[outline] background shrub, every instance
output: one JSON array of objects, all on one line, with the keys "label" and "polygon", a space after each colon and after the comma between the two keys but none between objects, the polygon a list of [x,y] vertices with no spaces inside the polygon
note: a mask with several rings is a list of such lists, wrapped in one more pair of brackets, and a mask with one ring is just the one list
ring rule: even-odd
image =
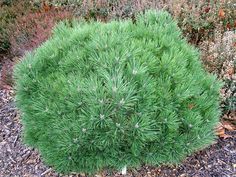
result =
[{"label": "background shrub", "polygon": [[0,53],[6,53],[8,52],[14,55],[18,55],[22,56],[26,51],[31,50],[35,48],[50,37],[51,31],[55,24],[61,20],[66,19],[71,19],[72,14],[62,8],[57,8],[51,5],[45,1],[39,1],[17,0],[6,0],[1,2],[0,3]]},{"label": "background shrub", "polygon": [[68,19],[67,20],[73,19],[72,18],[72,14],[66,10],[60,9],[50,8],[49,6],[50,9],[28,14],[16,19],[16,23],[10,28],[15,30],[9,35],[11,46],[11,51],[15,54],[20,55],[22,56],[26,51],[30,51],[34,49],[39,46],[42,42],[46,41],[50,36],[53,28],[55,24],[62,20]]},{"label": "background shrub", "polygon": [[214,37],[214,31],[216,28],[222,32],[228,30],[232,30],[236,28],[236,24],[235,17],[236,16],[235,5],[233,1],[224,0],[218,1],[211,1],[201,0],[197,1],[193,0],[178,0],[174,1],[158,0],[160,1],[153,0],[145,1],[135,0],[104,0],[49,0],[48,3],[54,6],[63,7],[71,10],[75,16],[82,16],[88,18],[92,18],[100,20],[106,21],[117,18],[133,18],[135,14],[150,8],[154,9],[164,9],[171,13],[176,20],[178,21],[178,25],[182,30],[184,34],[192,44],[193,43],[197,45],[204,40]]},{"label": "background shrub", "polygon": [[54,30],[54,35],[38,49],[28,55],[16,67],[15,73],[16,83],[16,98],[18,107],[21,112],[24,129],[24,139],[30,145],[38,149],[46,162],[62,172],[95,172],[106,167],[120,169],[126,165],[130,167],[137,167],[144,163],[153,165],[178,163],[189,154],[210,144],[214,139],[213,129],[218,121],[219,111],[219,92],[220,84],[215,77],[206,73],[201,66],[198,52],[183,39],[180,30],[167,12],[161,12],[149,11],[136,17],[135,24],[132,20],[120,21],[112,21],[106,24],[100,22],[62,23]]},{"label": "background shrub", "polygon": [[181,0],[167,3],[166,8],[178,21],[178,25],[182,30],[184,34],[192,44],[193,43],[197,45],[204,40],[209,39],[213,39],[217,28],[218,33],[222,33],[227,30],[232,30],[236,28],[236,23],[235,18],[236,14],[234,2],[226,0],[218,1],[208,1],[202,0],[198,1],[190,0]]},{"label": "background shrub", "polygon": [[54,6],[64,7],[68,9],[73,12],[75,16],[80,16],[84,17],[88,19],[91,18],[98,20],[108,21],[108,20],[120,18],[125,18],[134,17],[134,15],[146,9],[155,8],[159,8],[163,4],[162,1],[157,1],[153,0],[149,1],[129,0],[75,0],[49,0],[48,3]]},{"label": "background shrub", "polygon": [[7,52],[10,47],[10,42],[9,37],[10,33],[11,35],[12,29],[10,29],[10,26],[15,23],[16,18],[28,13],[29,11],[33,11],[36,10],[36,9],[30,1],[26,0],[5,0],[0,2],[0,53]]}]

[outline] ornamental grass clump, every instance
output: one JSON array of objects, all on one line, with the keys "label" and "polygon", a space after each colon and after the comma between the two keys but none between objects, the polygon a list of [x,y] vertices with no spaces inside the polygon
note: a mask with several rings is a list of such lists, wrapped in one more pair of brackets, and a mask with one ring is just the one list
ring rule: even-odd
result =
[{"label": "ornamental grass clump", "polygon": [[220,84],[215,77],[205,72],[200,63],[198,51],[189,45],[182,37],[179,29],[168,13],[164,12],[148,11],[146,13],[138,15],[135,21],[130,20],[112,21],[106,24],[99,22],[61,23],[54,29],[53,36],[46,42],[34,51],[26,55],[24,59],[15,67],[16,91],[16,99],[17,105],[20,110],[24,129],[24,139],[27,144],[39,150],[45,162],[54,167],[57,171],[66,173],[75,172],[95,173],[105,168],[115,169],[119,170],[126,166],[130,168],[139,166],[143,164],[153,165],[178,163],[188,155],[212,143],[215,137],[213,129],[218,121],[219,113],[219,92]]}]

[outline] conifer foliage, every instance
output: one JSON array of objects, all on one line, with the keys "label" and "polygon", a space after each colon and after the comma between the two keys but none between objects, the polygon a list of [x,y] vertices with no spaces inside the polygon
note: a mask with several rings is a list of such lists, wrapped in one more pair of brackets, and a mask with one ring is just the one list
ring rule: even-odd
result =
[{"label": "conifer foliage", "polygon": [[52,37],[36,50],[26,55],[24,59],[15,67],[16,93],[16,101],[21,114],[24,129],[23,134],[25,142],[29,145],[39,150],[45,162],[60,172],[82,172],[93,173],[105,168],[116,169],[137,167],[143,164],[153,165],[178,163],[189,154],[206,146],[213,142],[214,138],[213,128],[218,121],[219,112],[219,89],[221,85],[214,76],[207,74],[203,69],[200,62],[198,51],[192,47],[182,38],[180,30],[167,12],[149,10],[145,13],[137,15],[135,22],[131,20],[112,21],[106,24],[101,22],[60,23],[54,30]]}]

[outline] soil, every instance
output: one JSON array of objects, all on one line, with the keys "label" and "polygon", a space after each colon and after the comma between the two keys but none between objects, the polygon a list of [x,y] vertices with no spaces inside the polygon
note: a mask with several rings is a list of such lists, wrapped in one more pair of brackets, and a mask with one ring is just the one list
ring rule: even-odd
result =
[{"label": "soil", "polygon": [[[21,137],[22,127],[19,119],[19,115],[15,106],[13,96],[14,92],[10,89],[1,89],[0,92],[0,165],[0,177],[12,177],[10,176],[19,177],[58,177],[64,175],[59,174],[52,170],[52,168],[44,165],[37,150],[25,146]],[[221,138],[217,139],[215,143],[209,147],[196,153],[185,160],[181,165],[169,167],[167,166],[156,167],[144,166],[139,169],[128,171],[126,177],[178,177],[236,177],[236,131],[230,131],[231,136],[225,139]],[[123,176],[118,172],[113,172],[105,171],[101,174],[95,176],[100,177],[114,177]],[[87,176],[84,174],[72,174],[67,176],[83,177]]]}]

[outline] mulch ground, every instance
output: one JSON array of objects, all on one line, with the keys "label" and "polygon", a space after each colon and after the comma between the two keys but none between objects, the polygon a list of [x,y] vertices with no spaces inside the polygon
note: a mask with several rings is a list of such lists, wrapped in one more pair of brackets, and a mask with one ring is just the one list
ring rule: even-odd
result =
[{"label": "mulch ground", "polygon": [[[12,97],[13,91],[5,89],[1,89],[0,92],[0,164],[0,177],[12,177],[10,176],[19,177],[57,177],[64,176],[55,172],[51,168],[44,165],[37,151],[24,145],[21,138],[22,127],[19,120],[19,116]],[[216,143],[205,149],[189,157],[180,165],[171,167],[163,166],[158,168],[154,167],[144,166],[139,169],[128,171],[126,177],[178,177],[236,177],[236,131],[229,132],[232,136],[229,138],[216,140]],[[104,171],[104,172],[96,177],[100,177],[104,176],[110,177],[123,176],[117,172],[112,172]],[[87,175],[72,174],[71,176],[83,177]]]}]

